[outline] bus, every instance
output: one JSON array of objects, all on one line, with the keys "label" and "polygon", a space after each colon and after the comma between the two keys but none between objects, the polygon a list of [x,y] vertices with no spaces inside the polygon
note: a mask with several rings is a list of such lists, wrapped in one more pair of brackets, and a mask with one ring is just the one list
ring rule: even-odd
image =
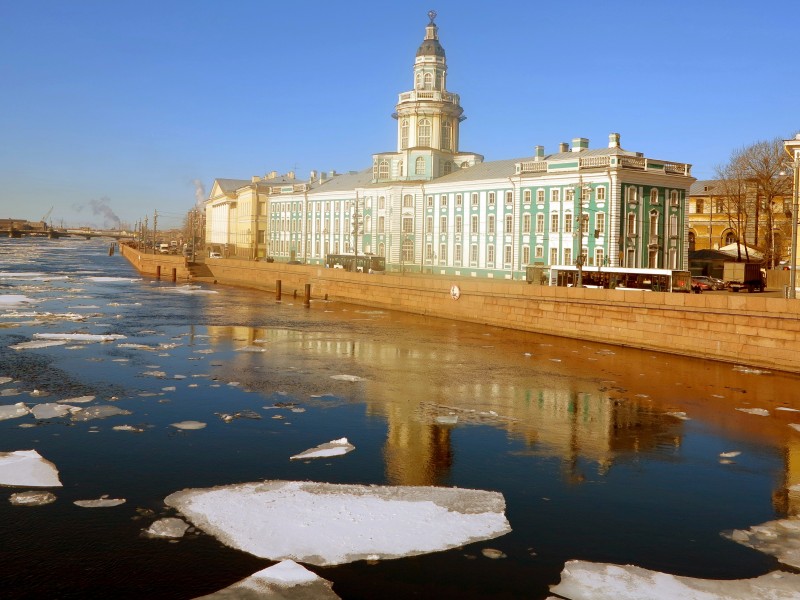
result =
[{"label": "bus", "polygon": [[[691,292],[691,275],[690,271],[663,269],[611,267],[585,266],[582,270],[582,283],[584,287],[627,290],[638,290],[668,292]],[[578,266],[551,266],[550,271],[550,285],[566,287],[573,287],[577,285],[578,273]]]},{"label": "bus", "polygon": [[326,257],[326,267],[333,268],[343,269],[347,271],[368,272],[385,272],[385,257],[380,256],[368,255],[338,254],[328,254]]}]

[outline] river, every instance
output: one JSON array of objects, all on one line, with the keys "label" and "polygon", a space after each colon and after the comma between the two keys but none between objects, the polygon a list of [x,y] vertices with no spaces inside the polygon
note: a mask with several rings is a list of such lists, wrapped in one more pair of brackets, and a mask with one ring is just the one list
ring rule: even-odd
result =
[{"label": "river", "polygon": [[[3,598],[190,598],[214,592],[272,563],[227,547],[209,535],[194,533],[172,543],[141,535],[155,518],[174,515],[162,500],[177,490],[270,479],[362,484],[452,486],[502,492],[512,532],[495,539],[433,554],[310,569],[331,582],[341,598],[545,598],[568,559],[635,565],[667,573],[714,579],[750,578],[780,568],[776,559],[727,540],[720,533],[800,513],[800,498],[788,489],[800,482],[800,433],[788,425],[800,422],[800,377],[706,361],[323,301],[304,307],[301,299],[276,302],[273,294],[220,286],[191,286],[141,277],[118,253],[108,255],[109,240],[0,239],[0,317],[0,379],[0,404],[35,404],[93,396],[92,404],[117,406],[130,414],[83,422],[68,417],[37,420],[29,416],[0,421],[0,452],[34,449],[57,467],[62,483],[54,503],[35,507],[13,506],[7,499],[20,489],[0,487],[0,587]],[[315,461],[291,461],[290,455],[344,436],[356,447],[348,455]],[[72,502],[107,495],[127,501],[112,508],[80,508]],[[25,348],[38,334],[74,334],[60,345]],[[208,424],[202,430],[180,430],[170,425],[188,419]],[[106,342],[81,340],[80,334],[113,336]],[[481,551],[498,549],[504,557],[491,560]],[[112,429],[126,423],[139,432]]]}]

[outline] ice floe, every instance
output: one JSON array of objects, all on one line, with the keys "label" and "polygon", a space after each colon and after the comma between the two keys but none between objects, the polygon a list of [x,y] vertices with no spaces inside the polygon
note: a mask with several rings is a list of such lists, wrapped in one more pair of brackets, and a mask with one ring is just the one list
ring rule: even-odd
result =
[{"label": "ice floe", "polygon": [[350,452],[356,448],[350,443],[347,438],[341,438],[319,445],[314,448],[306,450],[298,454],[291,456],[290,459],[307,459],[340,456]]},{"label": "ice floe", "polygon": [[32,338],[42,340],[58,340],[71,341],[94,342],[108,342],[122,339],[126,339],[126,336],[121,334],[98,334],[76,333],[34,333]]},{"label": "ice floe", "polygon": [[[788,518],[771,521],[751,527],[747,530],[736,530],[721,533],[723,536],[741,544],[776,557],[782,563],[800,569],[800,515]],[[800,580],[797,589],[800,598]]]},{"label": "ice floe", "polygon": [[65,345],[68,341],[64,340],[30,340],[32,341],[22,342],[9,346],[9,348],[16,350],[21,350],[45,348],[48,347]]},{"label": "ice floe", "polygon": [[140,278],[125,278],[121,277],[101,276],[93,276],[85,278],[88,279],[86,280],[101,283],[135,283],[143,280]]},{"label": "ice floe", "polygon": [[59,403],[72,404],[78,404],[91,402],[95,399],[95,395],[87,395],[65,399],[60,400],[56,401]]},{"label": "ice floe", "polygon": [[0,485],[22,487],[62,487],[57,470],[53,464],[45,459],[35,450],[21,450],[9,452],[0,452]]},{"label": "ice floe", "polygon": [[218,291],[206,289],[199,286],[193,285],[186,285],[182,286],[175,287],[169,288],[162,288],[163,291],[168,292],[184,294],[218,294]]},{"label": "ice floe", "polygon": [[677,600],[752,600],[756,598],[767,600],[797,600],[800,587],[800,575],[777,571],[753,579],[731,580],[720,580],[702,579],[671,575],[630,565],[624,566],[573,560],[566,563],[561,575],[561,583],[550,587],[550,591],[570,600]]},{"label": "ice floe", "polygon": [[770,414],[768,410],[759,408],[736,408],[736,410],[742,412],[758,416],[769,416]]},{"label": "ice floe", "polygon": [[31,303],[32,301],[30,298],[24,295],[12,294],[7,294],[3,295],[0,295],[0,306],[17,306],[21,304]]},{"label": "ice floe", "polygon": [[56,496],[53,493],[45,491],[28,491],[11,494],[9,500],[12,505],[19,506],[40,506],[52,503],[56,500]]},{"label": "ice floe", "polygon": [[196,421],[190,420],[170,424],[171,426],[181,430],[196,430],[206,428],[207,424],[203,422]]},{"label": "ice floe", "polygon": [[108,495],[104,495],[97,499],[81,500],[75,500],[73,503],[78,506],[86,508],[102,508],[119,506],[127,501],[121,498],[109,498]]},{"label": "ice floe", "polygon": [[167,517],[155,521],[145,532],[146,535],[159,538],[170,538],[174,539],[181,538],[189,527],[188,523],[181,519],[173,517]]},{"label": "ice floe", "polygon": [[733,366],[733,370],[741,373],[758,375],[765,374],[770,374],[770,371],[744,366],[738,365],[734,367]]},{"label": "ice floe", "polygon": [[64,417],[72,412],[77,412],[83,409],[65,404],[55,403],[46,403],[33,406],[30,410],[31,414],[38,420],[40,420]]},{"label": "ice floe", "polygon": [[122,415],[128,415],[132,414],[131,411],[126,410],[110,405],[99,405],[95,406],[92,406],[74,413],[71,416],[71,420],[77,422],[83,422],[96,419],[101,419],[113,416]]},{"label": "ice floe", "polygon": [[364,381],[364,378],[358,376],[345,374],[341,374],[337,375],[331,375],[331,379],[342,381],[353,382],[357,382]]},{"label": "ice floe", "polygon": [[290,559],[317,565],[331,565],[366,559],[388,559],[440,551],[504,535],[511,530],[504,513],[505,501],[501,493],[489,491],[417,486],[372,486],[283,481],[265,481],[202,489],[189,489],[171,494],[165,500],[165,504],[178,510],[197,527],[229,546],[272,560]]},{"label": "ice floe", "polygon": [[288,600],[292,598],[299,600],[335,600],[339,598],[332,590],[332,583],[322,578],[293,561],[288,559],[260,571],[217,592],[194,599],[197,600],[222,600],[234,598],[245,600]]},{"label": "ice floe", "polygon": [[0,405],[0,420],[3,420],[21,417],[26,415],[30,412],[26,405],[22,402],[11,405]]}]

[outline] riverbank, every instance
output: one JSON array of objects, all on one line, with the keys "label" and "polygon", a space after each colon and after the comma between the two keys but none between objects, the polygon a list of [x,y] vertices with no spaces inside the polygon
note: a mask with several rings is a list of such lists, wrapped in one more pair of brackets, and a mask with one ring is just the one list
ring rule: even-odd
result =
[{"label": "riverbank", "polygon": [[[204,264],[202,281],[267,290],[277,299],[278,287],[282,296],[304,298],[308,285],[309,301],[325,299],[570,338],[587,340],[800,374],[800,300],[752,294],[665,294],[648,292],[566,288],[528,285],[524,282],[425,275],[378,274],[370,275],[308,265],[293,265],[229,259],[213,259]],[[123,256],[142,274],[188,282],[199,280],[183,257],[139,254],[136,250],[122,245]]]}]

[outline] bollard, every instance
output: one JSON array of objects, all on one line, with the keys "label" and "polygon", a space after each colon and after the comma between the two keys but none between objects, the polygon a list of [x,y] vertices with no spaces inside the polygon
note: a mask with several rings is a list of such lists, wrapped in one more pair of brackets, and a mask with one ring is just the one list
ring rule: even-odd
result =
[{"label": "bollard", "polygon": [[176,282],[177,280],[177,268],[172,268],[171,274],[171,278],[172,282]]},{"label": "bollard", "polygon": [[160,279],[161,273],[161,267],[159,264],[156,268],[156,279]]},{"label": "bollard", "polygon": [[296,288],[293,292],[293,298],[297,299],[297,291]]},{"label": "bollard", "polygon": [[281,284],[282,284],[281,280],[276,280],[276,301],[280,301],[281,299]]},{"label": "bollard", "polygon": [[311,284],[305,284],[305,291],[304,306],[310,306],[311,290]]}]

